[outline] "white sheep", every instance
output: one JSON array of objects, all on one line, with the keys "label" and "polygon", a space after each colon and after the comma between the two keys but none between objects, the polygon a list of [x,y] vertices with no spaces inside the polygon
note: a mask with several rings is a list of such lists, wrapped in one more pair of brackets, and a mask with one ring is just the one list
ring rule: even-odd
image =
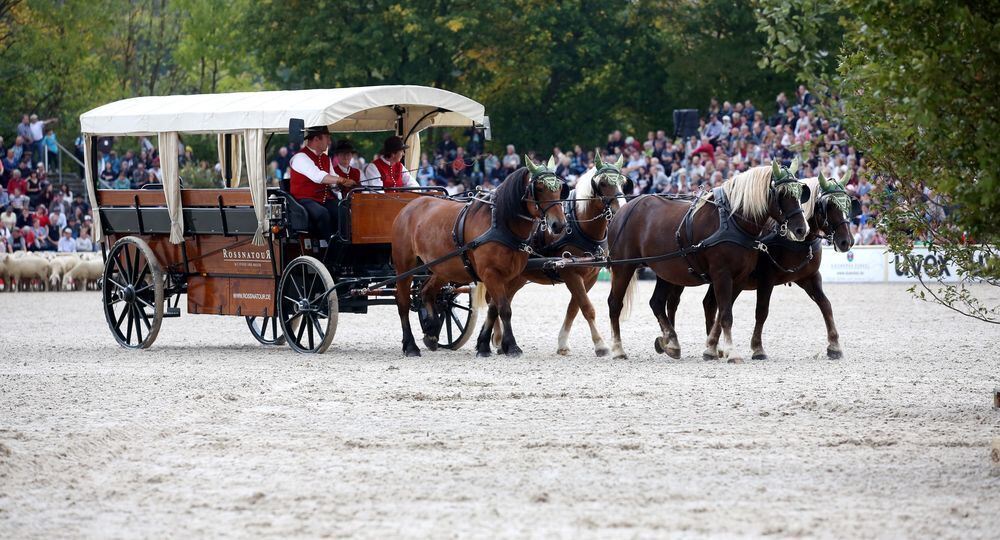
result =
[{"label": "white sheep", "polygon": [[82,260],[65,273],[63,279],[63,290],[78,290],[77,287],[82,287],[82,290],[86,290],[88,285],[94,284],[102,276],[104,269],[104,264],[99,260]]},{"label": "white sheep", "polygon": [[24,289],[26,285],[28,290],[30,290],[32,281],[36,280],[40,281],[41,287],[45,288],[51,272],[49,261],[42,257],[34,255],[15,256],[7,258],[6,270],[7,278],[12,281],[16,281],[17,285],[17,289]]}]

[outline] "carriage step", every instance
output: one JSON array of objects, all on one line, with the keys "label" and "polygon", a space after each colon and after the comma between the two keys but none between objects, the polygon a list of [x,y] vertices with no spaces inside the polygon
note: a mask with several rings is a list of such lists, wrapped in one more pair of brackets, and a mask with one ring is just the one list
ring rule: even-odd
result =
[{"label": "carriage step", "polygon": [[164,311],[163,318],[173,317],[180,317],[181,313],[179,307],[166,307]]}]

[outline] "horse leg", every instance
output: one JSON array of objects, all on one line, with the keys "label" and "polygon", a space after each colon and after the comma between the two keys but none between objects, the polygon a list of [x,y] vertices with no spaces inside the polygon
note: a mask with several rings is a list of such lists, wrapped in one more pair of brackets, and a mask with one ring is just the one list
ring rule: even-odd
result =
[{"label": "horse leg", "polygon": [[[568,344],[568,339],[574,319],[581,309],[577,303],[575,295],[571,298],[567,306],[564,322],[559,332],[557,350],[557,354],[566,356],[570,354],[570,348]],[[567,287],[569,287],[567,279]]]},{"label": "horse leg", "polygon": [[[490,344],[494,331],[494,326],[498,317],[498,309],[495,301],[491,299],[488,305],[487,316],[481,328],[481,330],[477,338],[476,351],[476,357],[488,357],[492,354]],[[485,286],[485,284],[480,284],[480,286]]]},{"label": "horse leg", "polygon": [[[494,278],[494,283],[490,284],[489,290],[494,292],[493,297],[496,304],[497,313],[502,323],[503,333],[501,343],[500,352],[510,357],[521,357],[522,351],[518,346],[512,330],[511,319],[512,312],[511,307],[511,297],[508,290],[507,283],[502,282]],[[486,282],[490,282],[489,277]]]},{"label": "horse leg", "polygon": [[761,281],[758,286],[756,303],[755,322],[755,326],[751,341],[751,349],[752,359],[757,360],[765,360],[768,358],[762,346],[762,330],[769,313],[769,305],[773,288],[773,283]]},{"label": "horse leg", "polygon": [[[680,358],[680,348],[673,325],[673,317],[679,303],[681,287],[676,287],[658,277],[654,291],[649,301],[649,305],[660,326],[662,335],[654,340],[654,349],[659,353],[665,353],[672,358]],[[670,315],[668,315],[667,308],[670,304]]]},{"label": "horse leg", "polygon": [[[717,276],[713,276],[713,284],[715,287],[716,299],[719,306],[719,320],[716,322],[721,326],[723,337],[723,355],[728,354],[728,363],[742,363],[742,358],[734,351],[731,332],[733,319],[732,310],[733,304],[738,291],[734,295],[734,284],[731,277],[727,274],[722,274]],[[711,342],[712,337],[710,336],[709,347],[713,345]],[[714,345],[718,345],[718,339],[716,336],[716,341]]]},{"label": "horse leg", "polygon": [[703,300],[703,307],[705,316],[706,330],[706,335],[711,334],[716,321],[716,314],[718,309],[718,305],[716,301],[714,289],[711,284]]},{"label": "horse leg", "polygon": [[[412,277],[402,279],[397,282],[396,299],[398,312],[400,319],[403,334],[402,343],[404,354],[408,357],[421,355],[420,351],[413,336],[410,324],[409,315],[410,307],[411,303],[410,292]],[[404,269],[399,272],[405,272]]]},{"label": "horse leg", "polygon": [[819,272],[813,273],[813,275],[796,282],[814,301],[820,309],[826,325],[828,336],[828,341],[827,354],[830,359],[839,359],[843,357],[843,352],[839,344],[839,334],[835,325],[832,309],[832,305],[822,289],[822,278]]},{"label": "horse leg", "polygon": [[625,296],[629,291],[631,281],[638,267],[639,266],[632,264],[611,267],[611,290],[608,297],[609,313],[613,334],[613,341],[612,350],[615,359],[626,359],[627,355],[623,349],[620,331],[620,318],[624,305]]},{"label": "horse leg", "polygon": [[433,351],[438,348],[439,335],[442,324],[437,319],[435,311],[435,306],[438,294],[440,290],[445,284],[432,274],[422,288],[421,295],[424,303],[424,307],[427,315],[421,322],[424,335],[423,342],[428,349]]},{"label": "horse leg", "polygon": [[[412,276],[398,280],[396,284],[396,297],[397,309],[401,324],[402,332],[402,345],[405,356],[420,356],[420,350],[416,344],[410,325],[411,290]],[[408,245],[394,249],[392,255],[393,263],[398,275],[406,272],[416,265],[416,257]]]},{"label": "horse leg", "polygon": [[565,283],[573,296],[567,309],[567,316],[560,334],[560,354],[568,354],[569,348],[566,342],[572,323],[577,311],[581,311],[588,323],[591,333],[592,341],[595,348],[595,354],[599,357],[605,356],[610,352],[596,326],[596,311],[588,296],[587,292],[596,281],[596,275],[586,284],[580,272],[567,272]]}]

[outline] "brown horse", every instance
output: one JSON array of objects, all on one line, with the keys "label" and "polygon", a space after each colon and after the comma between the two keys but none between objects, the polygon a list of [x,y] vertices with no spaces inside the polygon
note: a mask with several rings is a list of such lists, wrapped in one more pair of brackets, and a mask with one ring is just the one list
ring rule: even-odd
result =
[{"label": "brown horse", "polygon": [[[482,281],[486,288],[478,287],[475,306],[480,306],[487,291],[497,304],[489,310],[486,323],[490,329],[499,314],[505,329],[501,351],[510,356],[521,355],[510,326],[512,291],[511,283],[519,278],[526,265],[528,257],[527,241],[537,222],[543,219],[550,232],[560,233],[566,225],[566,219],[559,201],[564,183],[550,172],[531,174],[527,168],[520,168],[509,175],[488,197],[480,196],[467,203],[432,197],[421,197],[408,204],[400,213],[393,224],[392,245],[392,259],[398,275],[417,267],[421,261],[428,262],[443,257],[456,250],[456,243],[470,247],[465,256],[455,255],[433,266],[430,277],[420,291],[430,320],[434,321],[435,299],[441,288],[449,283],[460,284]],[[420,356],[420,351],[413,337],[409,321],[411,276],[398,279],[396,286],[396,299],[403,332],[403,351],[408,356]],[[425,329],[425,345],[434,351],[440,327]],[[489,335],[483,345],[481,335],[477,344],[477,355],[489,355]]]},{"label": "brown horse", "polygon": [[[566,231],[558,236],[546,230],[540,234],[535,251],[545,257],[558,257],[566,253],[575,256],[593,255],[597,256],[606,255],[607,244],[606,239],[609,220],[625,201],[622,187],[627,179],[621,174],[622,156],[615,164],[604,163],[598,154],[594,167],[578,177],[570,203]],[[550,285],[564,282],[572,295],[558,339],[557,354],[569,355],[568,338],[576,315],[582,312],[588,323],[597,356],[607,356],[609,350],[597,328],[595,309],[587,294],[597,281],[600,268],[579,266],[550,271],[539,269],[528,269],[511,287],[516,291],[529,282]],[[494,329],[494,342],[503,332],[497,325]],[[554,168],[554,161],[550,161],[549,167]]]},{"label": "brown horse", "polygon": [[[645,264],[660,278],[674,285],[697,286],[708,280],[714,287],[729,362],[742,362],[740,356],[733,351],[731,338],[733,293],[735,285],[743,282],[756,265],[758,250],[754,240],[762,234],[769,218],[779,222],[793,239],[803,239],[808,232],[808,226],[802,214],[803,185],[794,179],[794,173],[773,163],[771,167],[755,167],[730,179],[710,196],[699,198],[697,203],[651,196],[640,197],[629,202],[612,221],[609,232],[612,260],[617,261],[612,267],[612,286],[608,301],[614,339],[613,348],[616,358],[626,358],[620,335],[620,316],[640,265]],[[680,349],[674,328],[666,316],[658,317],[662,333],[655,344],[675,357],[679,357]],[[707,341],[706,357],[717,358],[718,339]],[[726,198],[726,204],[720,205],[719,197]],[[652,258],[646,261],[635,259]]]},{"label": "brown horse", "polygon": [[[824,295],[820,270],[822,255],[819,233],[830,239],[837,252],[848,252],[854,243],[849,218],[860,214],[860,202],[849,196],[844,187],[847,179],[827,181],[821,173],[818,177],[802,180],[810,188],[811,198],[803,205],[805,217],[809,223],[810,233],[802,242],[794,242],[778,236],[767,242],[768,255],[759,257],[756,268],[734,293],[734,298],[743,290],[757,290],[756,309],[756,323],[751,341],[752,359],[767,359],[762,344],[762,330],[768,315],[771,294],[775,286],[794,283],[804,290],[817,305],[822,313],[828,334],[827,356],[832,359],[839,359],[843,355],[829,299]],[[683,288],[672,285],[659,278],[649,304],[658,317],[666,304],[666,315],[672,326]],[[706,333],[718,336],[719,328],[716,318],[718,306],[713,290],[710,286],[703,301],[706,323]]]}]

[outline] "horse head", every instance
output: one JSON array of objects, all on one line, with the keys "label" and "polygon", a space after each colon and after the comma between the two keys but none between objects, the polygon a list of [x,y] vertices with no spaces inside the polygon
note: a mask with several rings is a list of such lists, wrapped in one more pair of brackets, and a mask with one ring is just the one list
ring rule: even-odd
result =
[{"label": "horse head", "polygon": [[567,223],[561,202],[565,197],[565,183],[555,173],[556,162],[554,156],[549,161],[547,166],[534,163],[526,154],[524,158],[529,174],[525,175],[525,192],[524,201],[528,214],[534,219],[544,219],[546,227],[552,234],[561,234],[565,228]]},{"label": "horse head", "polygon": [[861,206],[858,200],[847,193],[846,188],[847,179],[845,175],[842,179],[832,178],[828,181],[821,171],[818,176],[820,191],[816,207],[820,227],[828,237],[832,237],[832,242],[836,251],[841,252],[848,252],[854,244],[854,239],[850,229],[850,220],[861,214]]},{"label": "horse head", "polygon": [[591,180],[591,189],[592,197],[600,199],[605,209],[612,215],[617,212],[626,199],[623,189],[628,179],[622,174],[623,156],[620,155],[615,163],[604,163],[598,152],[595,158],[596,171]]},{"label": "horse head", "polygon": [[804,240],[810,230],[803,214],[802,203],[809,200],[810,195],[808,186],[797,180],[796,175],[800,165],[800,159],[796,157],[789,168],[781,167],[776,161],[772,161],[772,169],[768,210],[769,216],[779,223],[783,231],[793,240],[799,241]]}]

